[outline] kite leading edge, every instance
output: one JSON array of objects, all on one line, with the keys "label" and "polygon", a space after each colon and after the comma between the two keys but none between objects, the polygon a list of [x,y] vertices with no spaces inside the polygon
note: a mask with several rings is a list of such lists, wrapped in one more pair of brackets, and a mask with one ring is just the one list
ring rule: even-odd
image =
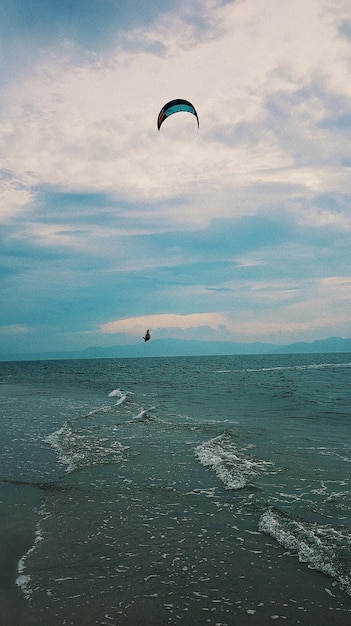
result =
[{"label": "kite leading edge", "polygon": [[175,113],[182,111],[188,112],[192,114],[196,117],[198,126],[199,128],[199,121],[197,113],[194,106],[188,101],[183,99],[176,99],[169,102],[163,106],[158,116],[157,123],[158,131],[166,118]]}]

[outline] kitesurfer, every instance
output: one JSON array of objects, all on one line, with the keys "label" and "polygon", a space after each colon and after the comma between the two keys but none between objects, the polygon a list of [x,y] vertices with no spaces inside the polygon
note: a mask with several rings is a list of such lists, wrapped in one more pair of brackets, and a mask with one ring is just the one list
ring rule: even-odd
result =
[{"label": "kitesurfer", "polygon": [[144,337],[143,336],[144,342],[145,342],[149,341],[151,338],[150,332],[148,328],[147,330]]}]

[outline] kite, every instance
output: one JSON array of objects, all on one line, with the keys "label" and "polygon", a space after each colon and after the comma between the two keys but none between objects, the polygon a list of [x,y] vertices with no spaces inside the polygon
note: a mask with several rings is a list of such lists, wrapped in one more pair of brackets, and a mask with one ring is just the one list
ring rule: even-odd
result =
[{"label": "kite", "polygon": [[182,111],[188,112],[192,114],[196,117],[198,126],[199,128],[199,121],[197,113],[193,105],[189,101],[182,99],[176,99],[169,102],[163,106],[158,116],[157,125],[159,131],[162,124],[166,118],[175,113]]}]

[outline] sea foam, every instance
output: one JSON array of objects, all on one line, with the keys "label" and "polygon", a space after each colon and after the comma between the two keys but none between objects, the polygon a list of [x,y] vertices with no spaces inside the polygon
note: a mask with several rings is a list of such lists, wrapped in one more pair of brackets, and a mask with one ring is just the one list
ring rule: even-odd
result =
[{"label": "sea foam", "polygon": [[71,473],[78,469],[109,463],[120,463],[125,457],[125,452],[130,448],[115,439],[113,426],[109,429],[93,430],[76,428],[67,421],[61,428],[45,438],[44,441],[50,445],[57,453],[59,463],[66,467],[66,473]]},{"label": "sea foam", "polygon": [[[17,572],[16,585],[19,586],[23,593],[26,598],[29,599],[33,592],[31,585],[31,576],[25,573],[26,571],[26,561],[30,556],[37,548],[39,543],[44,539],[42,530],[41,525],[41,521],[38,521],[36,528],[34,542],[27,552],[22,556],[18,563],[17,568]],[[39,513],[42,517],[48,516],[42,504]]]},{"label": "sea foam", "polygon": [[337,580],[341,587],[351,596],[351,575],[348,565],[350,561],[351,549],[351,534],[341,532],[328,525],[320,525],[290,518],[285,514],[275,511],[270,508],[264,512],[259,521],[258,530],[272,537],[283,547],[297,556],[300,562],[307,563],[308,567],[322,572]]},{"label": "sea foam", "polygon": [[108,397],[117,397],[118,399],[116,406],[123,403],[126,399],[127,398],[127,394],[125,393],[120,389],[115,389],[108,394]]},{"label": "sea foam", "polygon": [[194,452],[196,457],[203,466],[212,468],[218,477],[223,483],[227,489],[242,489],[255,477],[265,472],[273,470],[273,463],[264,460],[254,459],[248,453],[248,446],[240,449],[229,434],[223,433],[223,434],[208,441],[196,447]]}]

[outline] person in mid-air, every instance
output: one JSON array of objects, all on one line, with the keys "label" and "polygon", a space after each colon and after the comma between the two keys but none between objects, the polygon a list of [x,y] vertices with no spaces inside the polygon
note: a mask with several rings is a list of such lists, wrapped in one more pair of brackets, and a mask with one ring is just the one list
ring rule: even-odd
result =
[{"label": "person in mid-air", "polygon": [[145,342],[149,341],[151,338],[150,332],[148,328],[147,330],[144,337],[143,338]]}]

